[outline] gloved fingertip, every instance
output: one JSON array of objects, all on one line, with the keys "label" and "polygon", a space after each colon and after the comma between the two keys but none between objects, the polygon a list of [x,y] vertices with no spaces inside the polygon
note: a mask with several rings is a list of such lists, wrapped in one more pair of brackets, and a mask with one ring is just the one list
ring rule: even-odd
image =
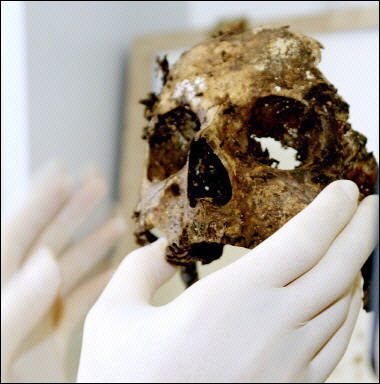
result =
[{"label": "gloved fingertip", "polygon": [[47,179],[51,178],[53,176],[58,174],[67,172],[66,166],[65,165],[62,159],[58,158],[53,158],[44,165],[39,169],[37,171],[33,179],[37,182],[42,182]]},{"label": "gloved fingertip", "polygon": [[[51,291],[57,292],[61,284],[62,277],[60,271],[59,266],[52,252],[49,248],[45,247],[40,247],[32,254],[30,258],[24,266],[24,270],[26,274],[29,278],[35,289],[43,291],[47,289]],[[39,293],[44,294],[44,291]]]},{"label": "gloved fingertip", "polygon": [[355,200],[356,202],[359,196],[359,191],[358,187],[353,181],[349,180],[337,180],[331,184],[331,188],[335,188],[346,197],[350,200]]},{"label": "gloved fingertip", "polygon": [[96,177],[102,178],[103,176],[98,166],[93,162],[88,162],[84,167],[83,172],[82,170],[83,180],[86,181]]}]

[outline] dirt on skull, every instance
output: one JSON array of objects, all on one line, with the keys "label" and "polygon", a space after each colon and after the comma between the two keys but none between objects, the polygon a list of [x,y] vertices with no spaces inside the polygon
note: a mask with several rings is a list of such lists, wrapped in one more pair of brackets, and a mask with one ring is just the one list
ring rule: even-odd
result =
[{"label": "dirt on skull", "polygon": [[[251,30],[226,32],[197,45],[183,54],[176,64],[167,71],[161,93],[144,102],[149,123],[145,133],[149,149],[146,172],[142,186],[141,199],[136,211],[137,235],[140,242],[151,240],[150,230],[157,228],[167,237],[169,244],[166,250],[168,262],[186,266],[199,260],[206,264],[221,256],[224,244],[253,248],[266,239],[309,204],[326,185],[337,179],[350,179],[358,184],[361,198],[374,192],[377,165],[372,154],[367,152],[365,137],[352,129],[348,121],[348,105],[318,69],[321,45],[314,39],[291,31],[286,27],[279,28],[262,27]],[[285,148],[292,148],[296,154],[297,166],[293,169],[280,169],[278,159],[272,158],[261,142],[263,138],[273,138]]]}]

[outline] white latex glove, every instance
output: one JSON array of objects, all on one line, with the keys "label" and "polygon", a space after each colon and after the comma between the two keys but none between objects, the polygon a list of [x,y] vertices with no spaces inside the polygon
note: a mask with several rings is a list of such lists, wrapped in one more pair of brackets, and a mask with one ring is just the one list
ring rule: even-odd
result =
[{"label": "white latex glove", "polygon": [[[97,230],[78,241],[74,241],[78,231],[90,214],[98,205],[106,193],[106,187],[104,179],[93,171],[78,189],[73,190],[70,176],[58,162],[53,162],[36,177],[23,207],[8,225],[2,226],[1,279],[2,288],[1,299],[1,369],[2,381],[11,381],[15,375],[18,381],[66,381],[64,363],[69,336],[96,300],[111,276],[110,271],[104,271],[87,281],[81,282],[104,258],[125,229],[124,222],[119,218],[111,218]],[[18,357],[22,357],[27,352],[29,362],[28,366],[34,368],[33,378],[26,372],[12,372],[12,368]],[[36,346],[41,343],[50,344],[42,353]],[[40,370],[41,363],[51,365]]]},{"label": "white latex glove", "polygon": [[377,214],[378,196],[367,197],[357,209],[358,189],[351,181],[338,181],[327,187],[311,204],[268,239],[237,261],[197,282],[169,304],[159,307],[150,306],[150,300],[157,289],[175,273],[176,269],[164,260],[165,240],[161,239],[151,245],[132,252],[122,263],[99,299],[86,318],[78,378],[81,382],[321,382],[328,377],[341,358],[348,344],[361,305],[360,268],[374,248],[376,241],[375,218]]}]

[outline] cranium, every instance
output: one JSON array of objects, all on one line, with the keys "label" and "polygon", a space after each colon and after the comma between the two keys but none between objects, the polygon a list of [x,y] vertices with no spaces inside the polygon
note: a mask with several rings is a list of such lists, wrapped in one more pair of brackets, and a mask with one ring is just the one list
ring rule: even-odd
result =
[{"label": "cranium", "polygon": [[[312,38],[290,31],[287,27],[277,28],[262,27],[251,30],[222,33],[188,50],[165,75],[163,88],[160,94],[146,101],[146,116],[149,121],[145,136],[149,145],[146,173],[143,182],[141,199],[136,212],[139,241],[149,239],[151,229],[157,228],[166,235],[169,244],[166,250],[167,261],[175,264],[188,265],[198,260],[208,263],[219,257],[225,244],[253,248],[272,234],[310,203],[325,186],[336,179],[351,179],[359,185],[361,198],[373,192],[377,167],[373,155],[366,152],[365,137],[352,129],[348,121],[348,106],[316,66],[319,62],[321,44]],[[267,137],[275,139],[284,147],[290,147],[297,151],[298,166],[293,169],[278,169],[277,163],[261,145],[260,140]]]}]

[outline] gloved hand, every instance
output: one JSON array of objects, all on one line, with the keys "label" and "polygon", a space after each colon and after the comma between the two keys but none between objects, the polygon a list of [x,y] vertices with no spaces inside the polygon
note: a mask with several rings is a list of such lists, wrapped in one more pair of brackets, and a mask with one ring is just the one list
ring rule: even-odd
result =
[{"label": "gloved hand", "polygon": [[[77,190],[73,190],[71,178],[59,163],[54,162],[41,172],[34,181],[25,204],[11,222],[2,228],[1,281],[2,286],[1,301],[1,368],[2,382],[11,380],[40,382],[49,380],[66,382],[64,363],[69,337],[76,326],[82,321],[110,278],[111,272],[106,263],[97,276],[83,282],[83,278],[96,266],[101,263],[108,252],[115,244],[126,226],[121,218],[111,218],[97,230],[78,241],[73,242],[78,231],[92,211],[96,208],[106,193],[106,185],[103,177],[93,171]],[[27,360],[28,366],[33,368],[33,374],[12,369],[19,358]],[[44,348],[38,348],[41,343]]]},{"label": "gloved hand", "polygon": [[357,209],[358,189],[351,181],[337,181],[328,186],[311,204],[268,239],[237,261],[199,281],[167,305],[156,307],[150,306],[150,300],[157,289],[175,273],[176,269],[164,260],[165,240],[161,239],[151,245],[132,252],[122,263],[99,299],[86,318],[78,378],[79,382],[321,382],[328,377],[341,358],[348,344],[361,304],[360,268],[374,248],[376,241],[377,196],[366,197]]}]

